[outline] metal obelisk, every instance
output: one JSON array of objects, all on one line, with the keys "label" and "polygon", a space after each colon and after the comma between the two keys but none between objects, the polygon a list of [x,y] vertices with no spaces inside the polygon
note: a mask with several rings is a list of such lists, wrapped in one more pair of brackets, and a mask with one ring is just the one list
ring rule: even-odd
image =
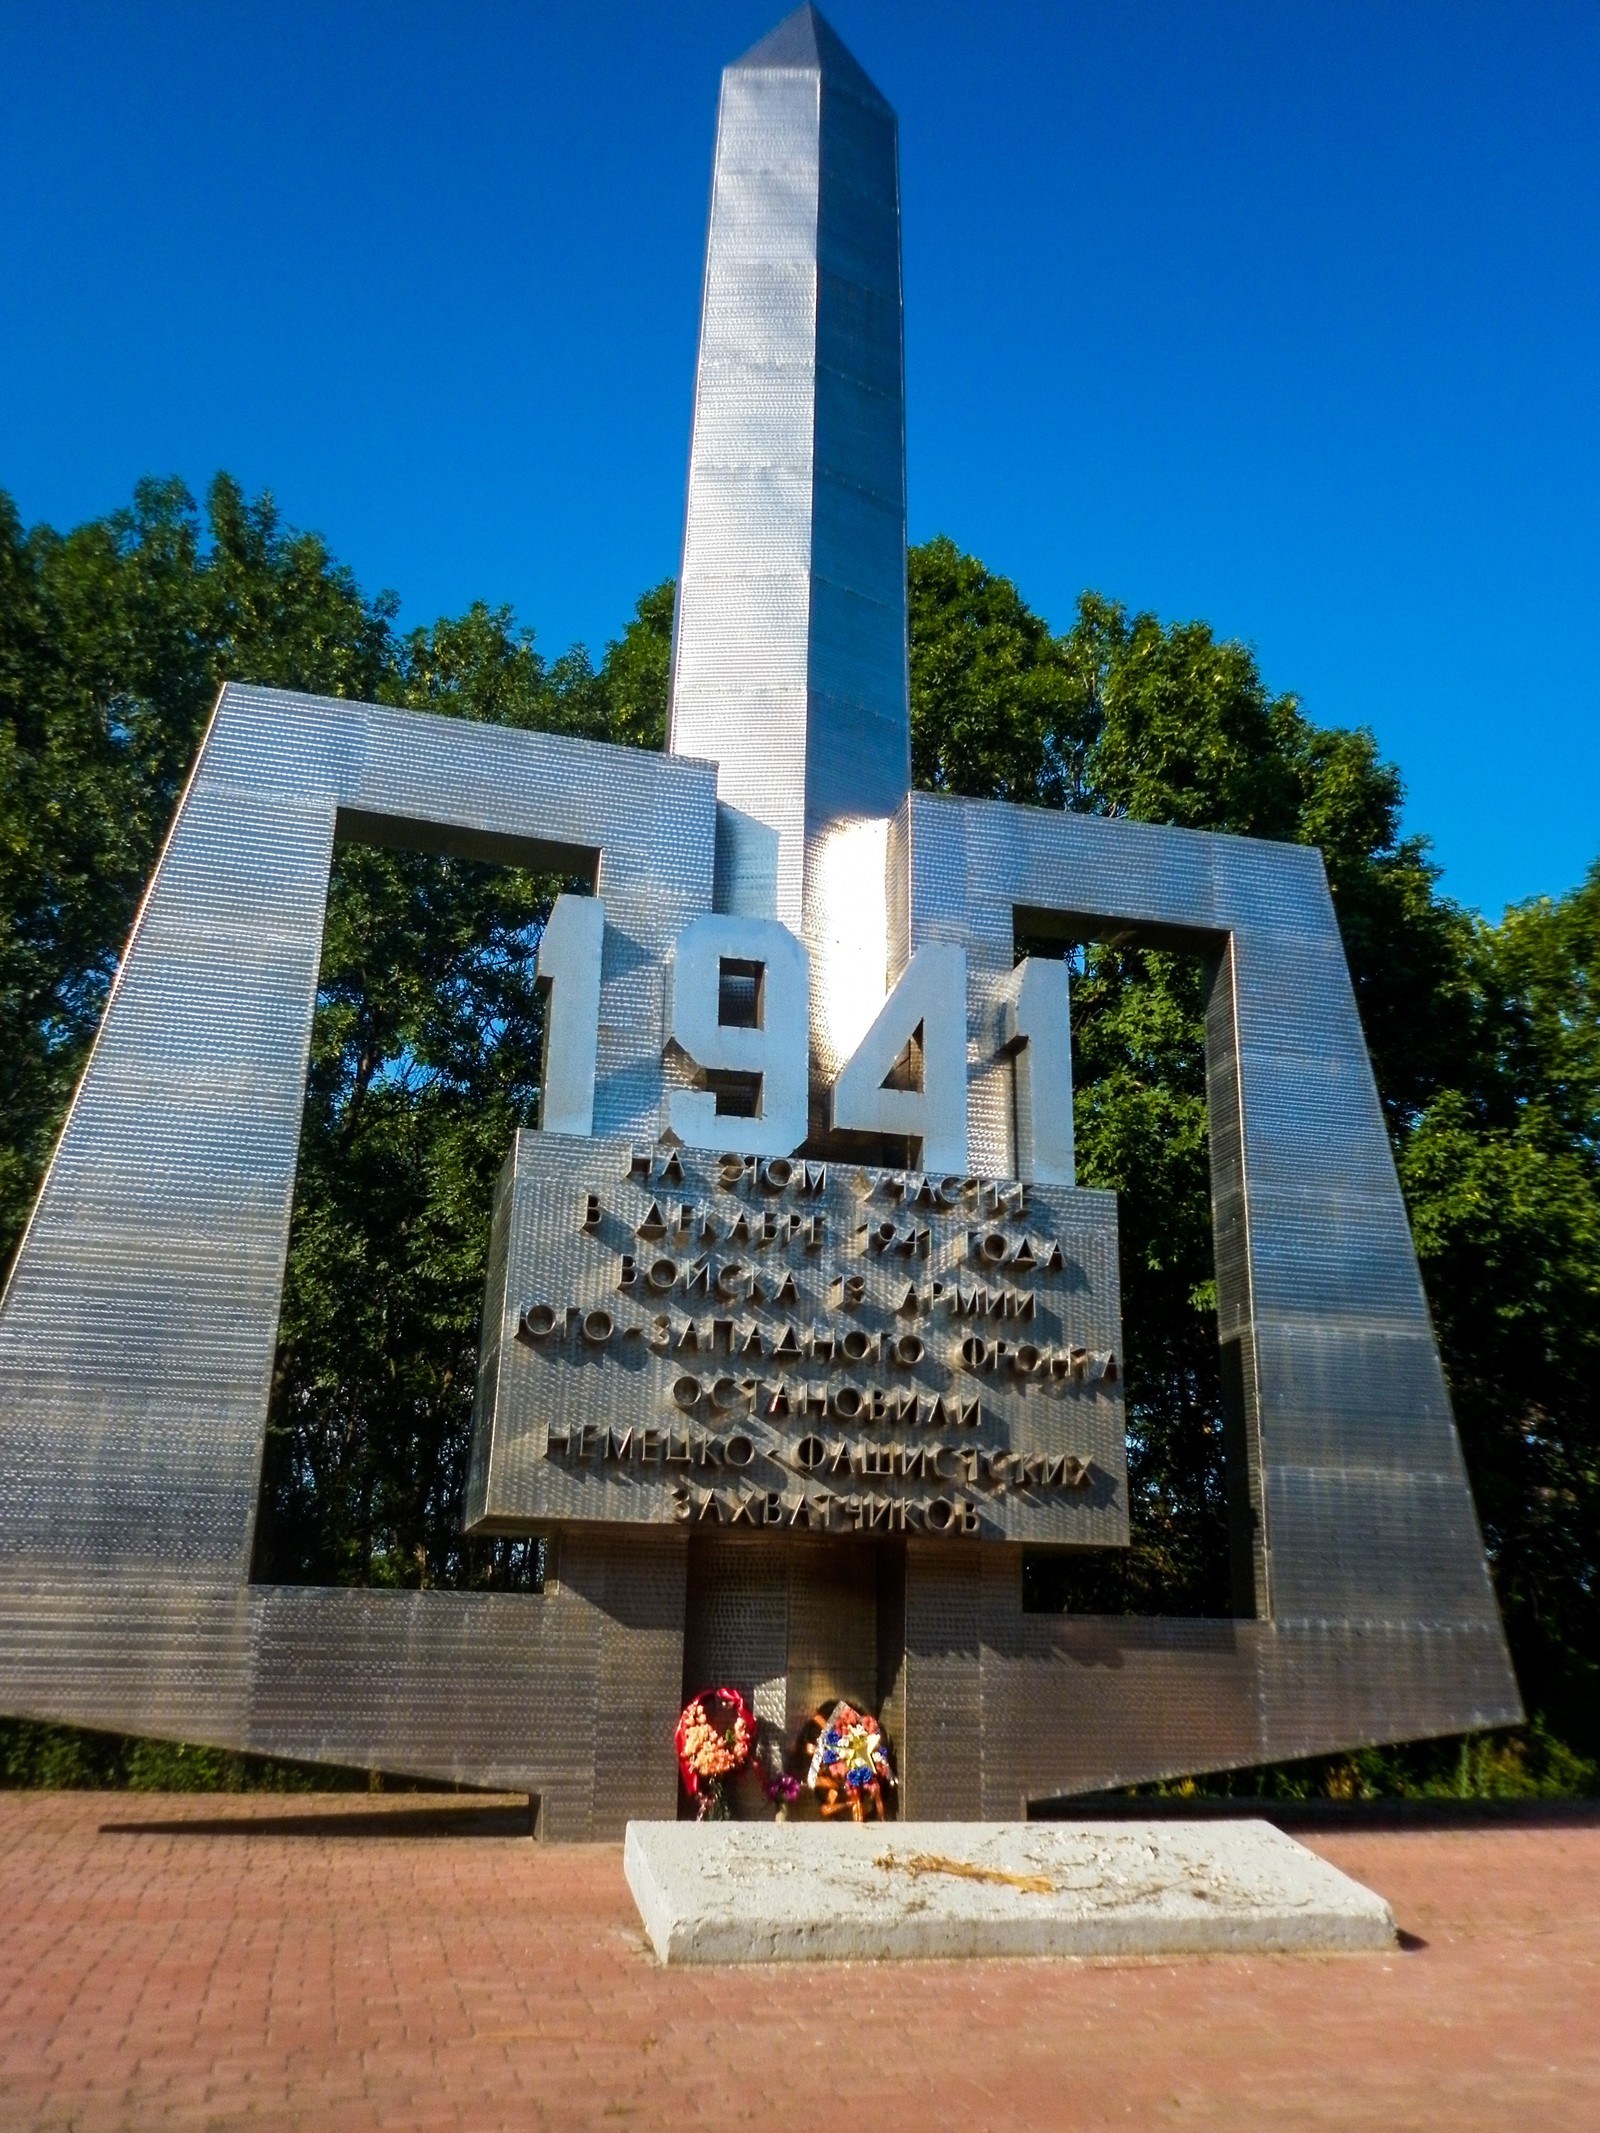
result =
[{"label": "metal obelisk", "polygon": [[894,812],[909,788],[903,366],[896,116],[815,8],[804,5],[722,76],[674,659],[670,748],[716,761],[719,774],[718,901],[725,909],[770,916],[815,936],[817,853],[831,829]]}]

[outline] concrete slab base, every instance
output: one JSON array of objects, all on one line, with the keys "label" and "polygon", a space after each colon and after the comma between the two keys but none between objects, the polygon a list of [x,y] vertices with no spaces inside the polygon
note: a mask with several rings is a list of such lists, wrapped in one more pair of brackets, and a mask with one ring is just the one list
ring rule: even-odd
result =
[{"label": "concrete slab base", "polygon": [[774,1960],[1157,1955],[1210,1952],[1340,1952],[1393,1949],[1396,1929],[1388,1903],[1266,1822],[1140,1823],[1093,1824],[915,1823],[853,1825],[632,1822],[626,1832],[624,1871],[651,1942],[662,1962],[735,1963]]}]

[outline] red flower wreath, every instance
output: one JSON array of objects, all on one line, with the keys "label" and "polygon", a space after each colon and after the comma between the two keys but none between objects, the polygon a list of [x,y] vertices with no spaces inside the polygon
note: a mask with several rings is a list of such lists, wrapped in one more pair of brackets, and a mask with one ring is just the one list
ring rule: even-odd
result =
[{"label": "red flower wreath", "polygon": [[723,1686],[703,1691],[689,1702],[680,1716],[675,1735],[675,1748],[687,1793],[697,1801],[699,1819],[714,1819],[725,1811],[723,1788],[748,1762],[756,1740],[756,1719],[742,1695],[735,1689]]}]

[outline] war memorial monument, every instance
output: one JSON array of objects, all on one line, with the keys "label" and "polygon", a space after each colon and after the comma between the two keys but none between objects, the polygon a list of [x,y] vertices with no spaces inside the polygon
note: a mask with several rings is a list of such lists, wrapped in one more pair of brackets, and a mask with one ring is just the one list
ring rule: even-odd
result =
[{"label": "war memorial monument", "polygon": [[[666,755],[230,683],[219,696],[0,1308],[0,1709],[17,1714],[529,1792],[548,1838],[604,1838],[675,1811],[674,1725],[686,1693],[737,1682],[776,1737],[835,1694],[880,1712],[909,1818],[1017,1821],[1040,1803],[1119,1784],[1516,1721],[1521,1712],[1323,867],[1316,850],[910,790],[900,221],[896,117],[827,25],[803,7],[722,78]],[[550,1576],[538,1595],[254,1585],[250,1568],[331,854],[343,839],[557,870],[592,886],[557,902],[538,955],[550,994],[541,1126],[515,1136],[494,1205],[466,1529],[547,1537]],[[1024,1612],[1023,1551],[1124,1548],[1129,1515],[1116,1196],[1075,1183],[1067,948],[1094,939],[1177,945],[1206,958],[1208,1102],[1235,1613],[1221,1620]]]}]

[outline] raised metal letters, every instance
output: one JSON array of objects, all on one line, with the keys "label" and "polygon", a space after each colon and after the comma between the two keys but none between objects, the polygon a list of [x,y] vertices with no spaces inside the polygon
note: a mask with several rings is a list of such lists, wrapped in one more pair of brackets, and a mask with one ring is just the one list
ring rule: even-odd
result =
[{"label": "raised metal letters", "polygon": [[1067,963],[1028,957],[1002,985],[1002,1049],[1013,1058],[1015,1118],[1015,1170],[1020,1179],[1073,1186],[1076,1180],[1072,1087],[1069,979]]},{"label": "raised metal letters", "polygon": [[[927,1503],[953,1494],[964,1507],[961,1531],[977,1538],[1106,1546],[1126,1543],[1127,1512],[1114,1197],[1101,1193],[1030,1187],[1001,1218],[984,1211],[979,1181],[960,1175],[878,1173],[850,1166],[675,1153],[671,1198],[628,1142],[519,1134],[497,1202],[468,1527],[520,1532],[551,1520],[663,1522],[686,1516],[673,1492],[679,1466],[740,1470],[741,1486],[774,1495],[783,1511],[764,1521],[841,1530],[852,1515],[838,1476],[872,1476],[875,1492],[897,1505],[892,1530],[928,1533]],[[1028,1313],[976,1327],[974,1265],[1001,1261]],[[805,1483],[823,1462],[803,1449],[824,1442],[835,1516],[817,1517]],[[598,1222],[574,1227],[569,1210],[598,1199]]]}]

